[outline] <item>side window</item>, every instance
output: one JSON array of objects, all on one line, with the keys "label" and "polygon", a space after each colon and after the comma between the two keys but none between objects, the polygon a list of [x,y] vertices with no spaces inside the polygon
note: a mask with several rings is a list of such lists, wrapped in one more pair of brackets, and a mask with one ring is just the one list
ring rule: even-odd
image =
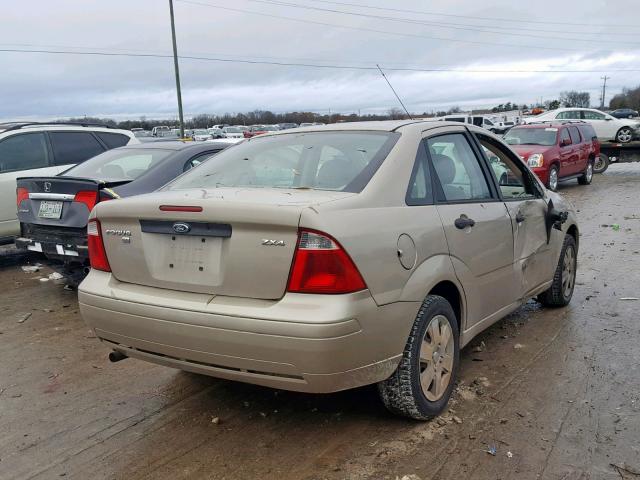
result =
[{"label": "side window", "polygon": [[433,195],[431,185],[431,176],[428,166],[425,145],[421,143],[418,150],[406,197],[406,204],[410,206],[433,204]]},{"label": "side window", "polygon": [[104,149],[91,133],[85,132],[49,132],[54,155],[55,163],[57,165],[78,164],[104,151]]},{"label": "side window", "polygon": [[592,111],[583,111],[584,117],[584,119],[591,120],[603,120],[605,119],[605,115],[601,113]]},{"label": "side window", "polygon": [[577,128],[578,127],[570,126],[572,127],[568,127],[569,132],[572,143],[572,144],[576,145],[580,143],[581,141],[579,132]]},{"label": "side window", "polygon": [[491,166],[491,171],[498,185],[504,200],[530,198],[535,196],[535,189],[533,186],[524,166],[510,155],[503,147],[491,141],[487,138],[480,136],[479,140],[483,151]]},{"label": "side window", "polygon": [[556,118],[559,119],[580,119],[580,111],[565,111],[557,114]]},{"label": "side window", "polygon": [[111,149],[127,145],[131,139],[128,136],[121,134],[116,133],[98,132],[94,132],[106,146]]},{"label": "side window", "polygon": [[43,168],[49,166],[48,152],[45,135],[42,133],[30,133],[26,134],[17,134],[0,141],[0,172],[16,171]]},{"label": "side window", "polygon": [[427,143],[432,163],[444,195],[444,201],[461,201],[491,199],[491,194],[479,161],[464,134],[449,134],[428,139]]},{"label": "side window", "polygon": [[184,166],[183,171],[186,171],[199,165],[210,158],[221,150],[217,150],[215,151],[209,151],[198,154],[187,161]]},{"label": "side window", "polygon": [[573,143],[570,136],[569,132],[567,128],[562,128],[560,134],[560,144],[563,145],[569,145]]}]

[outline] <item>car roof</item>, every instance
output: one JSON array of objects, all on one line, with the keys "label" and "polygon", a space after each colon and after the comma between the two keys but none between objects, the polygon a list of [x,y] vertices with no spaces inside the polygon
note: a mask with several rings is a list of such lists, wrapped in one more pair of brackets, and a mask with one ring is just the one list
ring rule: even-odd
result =
[{"label": "car roof", "polygon": [[[447,126],[465,126],[470,128],[474,125],[457,122],[450,122],[433,119],[415,119],[413,120],[399,120],[377,121],[353,122],[336,123],[323,125],[313,125],[302,127],[295,129],[269,133],[261,136],[296,134],[307,132],[349,131],[371,131],[392,132],[407,128],[422,130]],[[480,131],[486,131],[481,128]]]}]

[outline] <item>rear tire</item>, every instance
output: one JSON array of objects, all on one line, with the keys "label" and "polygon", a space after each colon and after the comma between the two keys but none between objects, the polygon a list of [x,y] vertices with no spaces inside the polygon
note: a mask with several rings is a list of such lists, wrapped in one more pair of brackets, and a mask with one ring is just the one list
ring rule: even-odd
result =
[{"label": "rear tire", "polygon": [[563,307],[570,303],[574,291],[577,265],[577,252],[575,240],[571,235],[566,234],[561,252],[559,261],[553,278],[553,282],[549,289],[536,297],[543,306],[552,308]]},{"label": "rear tire", "polygon": [[633,137],[633,133],[630,127],[622,127],[616,134],[615,138],[617,142],[622,143],[627,143],[631,141]]},{"label": "rear tire", "polygon": [[608,156],[603,153],[601,153],[596,161],[594,165],[594,173],[596,174],[600,174],[604,172],[608,169],[609,165],[609,160]]},{"label": "rear tire", "polygon": [[429,295],[424,301],[414,322],[397,370],[387,379],[377,384],[382,401],[388,410],[395,414],[418,420],[426,420],[441,413],[446,407],[453,390],[459,366],[459,332],[455,313],[447,300],[437,295]]},{"label": "rear tire", "polygon": [[557,166],[558,165],[552,165],[549,171],[549,178],[547,182],[547,188],[550,190],[555,192],[557,189],[559,181],[559,170]]},{"label": "rear tire", "polygon": [[578,183],[581,185],[587,185],[591,184],[593,177],[593,166],[594,162],[591,158],[588,162],[587,166],[584,173],[581,177],[578,178]]}]

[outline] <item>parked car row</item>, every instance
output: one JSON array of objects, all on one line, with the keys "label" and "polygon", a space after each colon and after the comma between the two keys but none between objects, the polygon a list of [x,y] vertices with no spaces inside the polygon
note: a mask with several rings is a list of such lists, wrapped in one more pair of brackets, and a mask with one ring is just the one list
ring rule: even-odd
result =
[{"label": "parked car row", "polygon": [[586,108],[562,108],[548,111],[536,116],[524,118],[522,123],[535,123],[543,121],[579,120],[591,124],[595,131],[598,138],[602,141],[615,141],[621,143],[627,143],[640,135],[640,119],[618,118],[599,110]]}]

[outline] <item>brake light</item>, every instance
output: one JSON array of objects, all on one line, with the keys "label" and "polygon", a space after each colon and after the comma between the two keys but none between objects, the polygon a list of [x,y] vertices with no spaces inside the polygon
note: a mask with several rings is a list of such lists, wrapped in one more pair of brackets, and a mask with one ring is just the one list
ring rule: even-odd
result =
[{"label": "brake light", "polygon": [[294,256],[287,291],[295,293],[334,294],[342,294],[355,292],[367,288],[365,283],[357,268],[347,253],[335,239],[323,233],[311,230],[301,229],[299,233],[298,243]]},{"label": "brake light", "polygon": [[29,198],[29,193],[27,189],[23,187],[20,187],[16,189],[17,201],[17,206],[19,207],[22,201],[25,200]]},{"label": "brake light", "polygon": [[92,268],[107,272],[111,272],[111,270],[105,250],[101,232],[101,226],[99,220],[95,219],[90,219],[87,225],[88,247],[90,264]]},{"label": "brake light", "polygon": [[162,211],[179,212],[202,212],[203,208],[199,206],[190,206],[162,205],[158,208]]},{"label": "brake light", "polygon": [[98,201],[98,191],[82,190],[84,191],[78,191],[75,195],[73,201],[85,204],[90,212]]}]

